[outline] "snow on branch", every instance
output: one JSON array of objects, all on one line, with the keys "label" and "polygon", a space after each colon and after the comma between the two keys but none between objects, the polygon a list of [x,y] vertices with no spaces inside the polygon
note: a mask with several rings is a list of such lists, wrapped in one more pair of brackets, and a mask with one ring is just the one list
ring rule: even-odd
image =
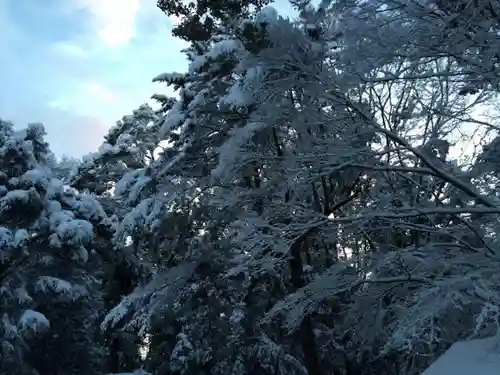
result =
[{"label": "snow on branch", "polygon": [[32,310],[25,310],[22,314],[19,320],[18,325],[21,329],[25,331],[29,331],[36,334],[42,333],[50,328],[50,324],[48,320],[42,313]]},{"label": "snow on branch", "polygon": [[151,316],[161,308],[166,308],[174,303],[177,298],[192,275],[196,267],[197,262],[186,262],[186,263],[157,274],[153,276],[152,280],[148,283],[135,289],[130,295],[124,297],[121,302],[108,313],[101,325],[101,329],[105,330],[115,326],[125,321],[126,326],[133,325],[138,329],[141,335],[149,330]]},{"label": "snow on branch", "polygon": [[368,124],[386,136],[393,141],[409,150],[416,156],[430,169],[440,178],[456,187],[475,199],[487,207],[492,208],[497,208],[500,206],[489,198],[480,193],[472,186],[463,182],[438,166],[433,162],[429,156],[417,148],[412,146],[406,139],[394,132],[385,128],[377,123],[371,116],[367,115],[364,110],[341,94],[339,93],[326,94],[326,98],[334,102],[341,103],[346,105],[351,108]]}]

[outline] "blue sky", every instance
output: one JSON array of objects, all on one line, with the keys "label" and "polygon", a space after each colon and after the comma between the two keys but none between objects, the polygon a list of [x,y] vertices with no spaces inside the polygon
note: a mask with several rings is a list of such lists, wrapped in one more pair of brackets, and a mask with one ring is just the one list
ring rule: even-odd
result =
[{"label": "blue sky", "polygon": [[184,71],[187,67],[185,57],[180,51],[186,45],[181,40],[171,37],[170,32],[173,22],[156,7],[156,0],[0,0],[0,118],[12,121],[20,127],[30,122],[44,122],[52,149],[59,156],[63,154],[79,157],[96,149],[100,144],[107,129],[119,119],[149,99],[152,94],[165,92],[164,87],[150,83],[153,77],[163,72]]}]

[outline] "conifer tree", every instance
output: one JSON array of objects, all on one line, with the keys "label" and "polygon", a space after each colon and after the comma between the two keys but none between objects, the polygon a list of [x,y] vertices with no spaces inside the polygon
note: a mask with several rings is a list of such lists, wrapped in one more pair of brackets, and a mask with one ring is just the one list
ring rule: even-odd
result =
[{"label": "conifer tree", "polygon": [[11,124],[1,121],[0,160],[1,166],[0,231],[1,235],[0,248],[1,263],[0,274],[2,309],[0,372],[22,374],[49,374],[62,371],[76,371],[83,374],[98,374],[100,365],[99,345],[95,340],[98,333],[96,325],[103,308],[98,294],[99,286],[95,281],[91,268],[94,263],[95,252],[93,245],[96,234],[93,225],[88,220],[89,216],[103,215],[102,208],[89,196],[77,196],[65,190],[61,181],[52,177],[48,163],[50,156],[48,145],[44,140],[45,131],[41,124],[30,124],[26,130],[14,131]]}]

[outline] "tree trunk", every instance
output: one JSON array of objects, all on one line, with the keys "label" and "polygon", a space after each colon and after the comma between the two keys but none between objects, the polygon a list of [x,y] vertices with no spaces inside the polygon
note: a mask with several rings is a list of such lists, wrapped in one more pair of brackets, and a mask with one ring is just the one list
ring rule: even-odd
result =
[{"label": "tree trunk", "polygon": [[[321,375],[321,371],[315,337],[313,329],[313,323],[310,316],[306,316],[301,323],[299,331],[302,351],[305,358],[308,375]],[[305,286],[303,274],[302,250],[305,243],[305,238],[307,234],[303,234],[292,246],[291,251],[290,267],[291,273],[291,281],[296,290]]]}]

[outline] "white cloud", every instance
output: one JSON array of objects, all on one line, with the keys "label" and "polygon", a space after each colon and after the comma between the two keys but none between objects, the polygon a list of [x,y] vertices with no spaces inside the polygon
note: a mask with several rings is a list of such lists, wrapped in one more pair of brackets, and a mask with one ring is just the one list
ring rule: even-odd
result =
[{"label": "white cloud", "polygon": [[140,4],[141,0],[74,0],[76,9],[88,12],[90,14],[98,36],[107,46],[114,47],[120,46],[126,43],[135,36],[136,28],[136,20],[137,14],[140,8]]},{"label": "white cloud", "polygon": [[57,109],[60,110],[68,110],[70,107],[68,102],[61,99],[55,99],[51,101],[46,104],[51,108]]},{"label": "white cloud", "polygon": [[52,45],[53,50],[58,54],[71,57],[82,58],[87,58],[89,55],[88,51],[76,43],[72,41],[59,41]]},{"label": "white cloud", "polygon": [[[11,43],[15,43],[16,39],[19,38],[20,34],[19,26],[13,22],[10,16],[7,1],[3,0],[0,0],[0,23],[1,27],[0,38],[0,47],[3,49],[10,47]],[[4,53],[4,51],[1,52]]]},{"label": "white cloud", "polygon": [[103,85],[97,82],[87,82],[82,85],[81,88],[84,94],[84,95],[88,95],[95,99],[101,100],[107,102],[111,102],[115,101],[116,97],[113,92]]}]

